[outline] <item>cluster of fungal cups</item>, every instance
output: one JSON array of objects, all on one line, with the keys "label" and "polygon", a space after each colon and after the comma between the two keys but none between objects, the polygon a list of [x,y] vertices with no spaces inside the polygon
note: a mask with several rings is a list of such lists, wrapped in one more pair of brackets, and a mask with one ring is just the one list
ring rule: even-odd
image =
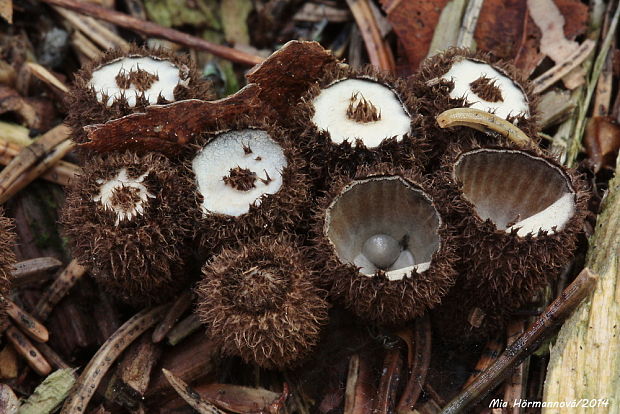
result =
[{"label": "cluster of fungal cups", "polygon": [[[326,324],[330,304],[343,306],[365,322],[396,327],[432,310],[438,335],[479,339],[503,324],[513,311],[526,304],[569,263],[584,221],[587,197],[580,179],[537,146],[536,100],[527,82],[508,64],[456,48],[427,60],[416,75],[406,80],[386,76],[370,68],[355,70],[332,59],[285,116],[279,115],[243,116],[200,134],[180,155],[171,156],[145,151],[84,152],[84,175],[72,185],[62,217],[76,256],[108,291],[133,304],[163,302],[196,281],[197,313],[222,351],[267,368],[287,368],[300,362],[319,343],[321,327]],[[69,119],[78,142],[84,142],[83,126],[145,110],[146,105],[191,98],[209,100],[212,92],[190,64],[142,49],[133,49],[128,56],[112,53],[79,74],[72,94]],[[500,134],[487,134],[464,126],[441,129],[434,118],[450,108],[474,108],[509,121],[531,138],[531,145],[517,145]]]}]

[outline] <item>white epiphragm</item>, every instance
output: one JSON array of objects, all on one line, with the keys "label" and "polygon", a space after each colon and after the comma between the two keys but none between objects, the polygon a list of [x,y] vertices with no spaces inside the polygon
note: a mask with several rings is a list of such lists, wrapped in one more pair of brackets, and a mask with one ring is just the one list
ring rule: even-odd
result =
[{"label": "white epiphragm", "polygon": [[[137,178],[132,178],[128,177],[126,168],[122,168],[114,178],[108,181],[99,179],[96,183],[101,184],[99,195],[93,197],[93,202],[98,202],[103,206],[105,210],[112,210],[116,215],[116,220],[115,225],[118,226],[121,221],[125,220],[130,221],[135,217],[144,213],[145,204],[149,198],[155,198],[155,195],[151,194],[143,183],[144,179],[148,176],[149,171]],[[138,201],[131,209],[127,210],[113,202],[115,190],[118,190],[129,187],[137,190]]]},{"label": "white epiphragm", "polygon": [[575,209],[574,194],[570,193],[566,193],[551,205],[543,210],[525,219],[520,221],[509,227],[505,230],[508,234],[514,229],[518,229],[517,236],[524,237],[529,234],[537,235],[540,230],[547,231],[548,234],[552,234],[563,229],[566,224],[575,213]]},{"label": "white epiphragm", "polygon": [[[319,131],[328,131],[332,141],[337,144],[347,141],[356,146],[356,139],[360,139],[366,147],[371,148],[379,146],[385,139],[395,137],[397,142],[410,132],[410,116],[405,110],[401,101],[391,89],[380,83],[365,79],[346,79],[333,84],[322,90],[318,96],[313,100],[314,114],[312,121]],[[353,96],[364,99],[375,107],[380,114],[380,120],[371,122],[358,122],[349,118],[346,113]]]},{"label": "white epiphragm", "polygon": [[[287,160],[281,147],[263,130],[246,129],[222,133],[204,147],[193,160],[192,165],[198,186],[198,190],[203,197],[202,209],[205,215],[214,213],[232,216],[240,216],[248,212],[251,205],[260,205],[262,196],[278,193],[283,183],[282,173],[287,164]],[[230,170],[238,167],[256,173],[255,187],[247,191],[238,190],[225,183],[223,178],[229,175]]]},{"label": "white epiphragm", "polygon": [[[123,96],[130,107],[136,107],[137,97],[143,95],[150,104],[156,104],[160,95],[169,102],[175,101],[174,92],[175,87],[180,84],[187,86],[189,79],[181,80],[179,68],[167,60],[156,59],[151,57],[125,57],[104,65],[93,71],[89,86],[95,90],[97,99],[100,103],[104,103],[103,98],[107,96],[106,106],[110,106]],[[148,90],[140,91],[133,83],[126,89],[119,87],[116,78],[119,74],[128,74],[139,69],[158,76]]]},{"label": "white epiphragm", "polygon": [[[513,117],[520,116],[529,117],[529,106],[525,95],[522,89],[509,78],[498,71],[488,64],[471,61],[472,60],[463,59],[453,64],[449,71],[441,78],[454,81],[454,87],[449,96],[454,99],[464,98],[469,103],[472,108],[494,113],[501,118],[506,119],[511,116]],[[470,84],[482,77],[486,77],[496,82],[493,84],[500,89],[502,97],[502,101],[494,102],[490,102],[483,99],[472,91]]]}]

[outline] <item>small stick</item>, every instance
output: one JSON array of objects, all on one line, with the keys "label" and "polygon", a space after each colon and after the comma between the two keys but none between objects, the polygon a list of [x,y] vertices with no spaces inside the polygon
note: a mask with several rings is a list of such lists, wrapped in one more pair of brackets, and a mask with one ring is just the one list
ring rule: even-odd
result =
[{"label": "small stick", "polygon": [[57,163],[77,145],[72,140],[65,140],[53,148],[46,157],[39,162],[31,169],[24,174],[16,178],[16,180],[0,194],[0,204],[4,203],[17,193],[39,177]]},{"label": "small stick", "polygon": [[36,77],[45,83],[64,94],[68,92],[69,88],[65,84],[46,68],[39,64],[31,62],[27,62],[25,65],[28,70]]},{"label": "small stick", "polygon": [[80,31],[76,31],[72,34],[70,40],[71,44],[78,52],[84,56],[89,60],[93,60],[98,58],[102,55],[102,51],[94,44]]},{"label": "small stick", "polygon": [[36,345],[40,352],[45,358],[52,366],[53,368],[57,369],[61,369],[74,368],[66,363],[48,344],[44,343],[40,343]]},{"label": "small stick", "polygon": [[138,337],[148,329],[157,323],[164,314],[165,305],[150,309],[146,309],[135,315],[119,328],[101,347],[96,353],[88,364],[79,378],[73,390],[63,406],[60,414],[77,414],[84,413],[89,401],[90,401],[103,377],[108,371],[112,364],[127,347]]},{"label": "small stick", "polygon": [[[75,176],[78,175],[81,169],[78,165],[61,160],[44,173],[41,177],[46,180],[64,186],[68,185]],[[18,154],[22,151],[24,147],[4,140],[0,139],[0,164],[9,165]]]},{"label": "small stick", "polygon": [[18,279],[27,277],[37,273],[53,270],[61,266],[62,262],[54,257],[38,257],[40,258],[29,259],[14,264],[11,270],[12,284],[19,283]]},{"label": "small stick", "polygon": [[29,146],[23,148],[21,152],[12,160],[0,174],[0,194],[2,194],[21,176],[36,163],[47,154],[50,150],[69,138],[70,134],[70,129],[66,126],[61,124],[53,128],[44,134]]},{"label": "small stick", "polygon": [[55,306],[60,302],[75,284],[86,272],[86,268],[80,265],[74,258],[69,264],[44,293],[37,304],[33,312],[36,316],[42,320],[46,320]]},{"label": "small stick", "polygon": [[[524,362],[517,366],[505,383],[504,390],[504,401],[515,401],[523,398],[526,385],[528,369],[529,369],[529,357]],[[525,330],[525,321],[521,319],[517,319],[510,322],[507,328],[507,343],[509,347]],[[521,411],[521,407],[513,407],[508,409],[508,413],[519,414]]]},{"label": "small stick", "polygon": [[181,294],[170,308],[166,315],[160,324],[157,326],[152,335],[152,341],[155,343],[161,342],[174,326],[182,315],[192,306],[192,293],[189,289],[181,293]]},{"label": "small stick", "polygon": [[6,336],[9,341],[14,347],[17,352],[24,358],[29,366],[38,374],[44,376],[51,374],[52,369],[48,362],[40,354],[38,350],[22,332],[14,326],[10,326],[6,332]]},{"label": "small stick", "polygon": [[231,48],[213,43],[207,41],[176,30],[164,27],[154,23],[136,18],[123,13],[101,7],[94,4],[75,0],[41,0],[46,3],[62,7],[112,23],[118,26],[144,34],[148,36],[163,38],[188,47],[206,51],[211,53],[219,57],[238,63],[250,65],[261,63],[264,59],[258,56],[253,55]]},{"label": "small stick", "polygon": [[225,412],[221,410],[214,405],[202,399],[200,395],[189,386],[182,380],[166,369],[162,369],[163,374],[174,389],[191,407],[201,414],[225,414]]},{"label": "small stick", "polygon": [[443,112],[436,117],[436,121],[441,128],[446,128],[458,126],[465,126],[487,133],[491,131],[498,133],[519,145],[525,146],[534,145],[533,141],[520,129],[510,122],[493,114],[478,109],[470,108],[453,108]]},{"label": "small stick", "polygon": [[487,342],[479,359],[477,362],[473,372],[468,379],[462,388],[468,388],[476,379],[483,372],[496,361],[501,354],[504,348],[503,344],[499,337],[497,337],[492,339]]},{"label": "small stick", "polygon": [[47,342],[49,338],[49,331],[37,320],[33,316],[29,314],[12,301],[6,298],[5,300],[8,306],[6,310],[7,313],[13,320],[21,330],[34,340],[38,342]]},{"label": "small stick", "polygon": [[372,406],[372,398],[374,394],[373,385],[373,381],[369,359],[363,357],[369,354],[355,354],[351,356],[349,363],[349,367],[345,392],[344,414],[363,414],[371,412]]},{"label": "small stick", "polygon": [[377,392],[377,398],[374,406],[373,413],[380,414],[385,414],[392,413],[396,402],[396,394],[399,385],[402,372],[402,367],[401,346],[396,346],[392,349],[388,350],[384,360],[383,368],[381,372],[380,382]]},{"label": "small stick", "polygon": [[112,49],[117,48],[125,50],[129,50],[129,45],[125,40],[91,17],[85,17],[68,10],[58,7],[53,7],[55,11],[61,15],[69,24],[85,34],[87,36],[104,49]]},{"label": "small stick", "polygon": [[365,43],[369,58],[372,64],[378,68],[390,72],[394,72],[395,68],[394,58],[390,49],[382,37],[377,23],[373,13],[367,0],[347,0],[347,3],[359,28]]},{"label": "small stick", "polygon": [[543,314],[535,321],[533,325],[508,347],[498,360],[483,373],[468,387],[459,394],[442,410],[441,414],[453,414],[463,412],[470,406],[482,398],[509,376],[513,368],[534,352],[539,344],[555,332],[555,328],[564,321],[581,302],[595,287],[597,277],[586,267],[569,286],[563,291],[561,295],[548,306]]},{"label": "small stick", "polygon": [[473,44],[473,40],[475,30],[484,0],[470,0],[468,4],[462,20],[462,24],[458,35],[456,45],[460,47],[472,48]]},{"label": "small stick", "polygon": [[191,314],[174,326],[167,335],[168,343],[173,346],[177,345],[180,342],[201,327],[201,323],[197,315]]},{"label": "small stick", "polygon": [[415,337],[413,341],[413,349],[408,351],[413,354],[409,356],[409,379],[404,390],[396,410],[397,413],[407,413],[414,409],[414,407],[418,400],[422,391],[423,387],[426,382],[426,378],[430,364],[431,354],[431,340],[432,340],[430,319],[427,313],[415,320]]},{"label": "small stick", "polygon": [[570,72],[584,61],[594,49],[597,43],[588,39],[583,42],[575,52],[569,56],[566,60],[554,66],[533,80],[532,83],[534,87],[534,93],[541,93]]}]

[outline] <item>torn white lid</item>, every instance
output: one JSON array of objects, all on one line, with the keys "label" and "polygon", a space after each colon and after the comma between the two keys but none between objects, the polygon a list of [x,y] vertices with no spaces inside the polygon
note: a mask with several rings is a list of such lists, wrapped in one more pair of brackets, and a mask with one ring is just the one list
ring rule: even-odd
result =
[{"label": "torn white lid", "polygon": [[[150,104],[156,104],[160,95],[169,102],[175,101],[174,90],[178,84],[187,86],[189,79],[181,79],[179,68],[167,60],[158,59],[151,57],[125,57],[103,65],[93,72],[89,85],[95,90],[97,99],[101,104],[105,95],[109,96],[104,105],[109,106],[123,97],[131,108],[136,106],[137,97],[143,95]],[[117,75],[126,75],[141,70],[157,76],[148,89],[142,91],[133,83],[127,88],[120,87],[117,82]]]},{"label": "torn white lid", "polygon": [[[501,118],[506,119],[511,116],[515,117],[521,115],[525,117],[529,117],[529,105],[526,96],[521,88],[511,79],[498,71],[489,64],[481,63],[466,59],[455,62],[447,73],[441,78],[454,81],[454,87],[449,96],[454,99],[464,98],[469,103],[471,108],[478,109],[488,112],[492,112]],[[491,79],[499,89],[502,95],[502,100],[497,102],[490,102],[483,99],[472,91],[470,84],[483,77]]]},{"label": "torn white lid", "polygon": [[[192,165],[199,191],[203,198],[202,208],[205,215],[212,213],[234,216],[240,216],[248,212],[251,205],[260,205],[262,196],[278,193],[283,183],[282,173],[288,164],[282,148],[264,130],[250,129],[244,129],[222,133],[204,147],[193,160]],[[246,169],[256,174],[256,179],[253,187],[246,191],[237,189],[225,182],[224,178],[230,175],[230,171],[237,168]]]},{"label": "torn white lid", "polygon": [[540,230],[546,231],[550,234],[554,234],[557,231],[561,231],[575,213],[575,208],[574,194],[570,193],[566,193],[545,209],[525,219],[520,221],[509,227],[505,230],[508,234],[514,229],[518,229],[517,234],[520,237],[524,237],[529,234],[537,235]]},{"label": "torn white lid", "polygon": [[[410,133],[410,125],[411,119],[398,96],[388,87],[375,81],[367,79],[346,79],[335,83],[321,90],[320,94],[313,100],[314,112],[312,120],[318,130],[329,132],[332,142],[339,144],[347,140],[355,147],[356,139],[360,139],[367,148],[376,148],[386,139],[394,137],[400,142],[404,135]],[[374,106],[380,115],[380,120],[369,122],[358,122],[348,117],[347,113],[352,97],[363,99]]]},{"label": "torn white lid", "polygon": [[[120,222],[125,220],[130,221],[135,217],[144,213],[145,205],[149,198],[155,198],[155,195],[151,194],[143,183],[144,179],[148,176],[149,171],[136,178],[132,178],[127,175],[127,169],[121,168],[115,177],[107,181],[100,179],[96,182],[101,185],[99,194],[93,197],[93,201],[101,204],[105,210],[110,210],[116,214],[116,218],[115,225],[118,226]],[[115,193],[121,191],[125,191],[131,188],[135,201],[132,206],[127,208],[115,202]]]}]

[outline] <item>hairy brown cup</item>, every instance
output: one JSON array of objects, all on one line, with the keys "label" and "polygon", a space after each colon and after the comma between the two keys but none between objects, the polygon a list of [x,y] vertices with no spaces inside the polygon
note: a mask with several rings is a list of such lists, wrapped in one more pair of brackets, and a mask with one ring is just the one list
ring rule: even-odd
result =
[{"label": "hairy brown cup", "polygon": [[245,362],[254,363],[265,368],[288,368],[301,362],[317,344],[321,328],[327,321],[328,304],[325,298],[325,292],[315,286],[315,275],[307,263],[307,251],[287,237],[264,237],[235,249],[225,248],[203,267],[203,277],[197,286],[198,303],[197,310],[200,319],[208,328],[208,335],[220,345],[224,354],[240,356]]}]

